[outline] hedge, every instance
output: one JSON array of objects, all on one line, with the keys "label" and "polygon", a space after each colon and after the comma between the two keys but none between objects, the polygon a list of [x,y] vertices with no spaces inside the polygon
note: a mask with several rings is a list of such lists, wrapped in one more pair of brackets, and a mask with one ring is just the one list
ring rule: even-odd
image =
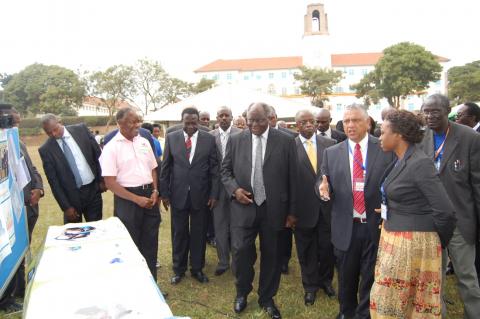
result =
[{"label": "hedge", "polygon": [[[80,117],[74,116],[67,116],[65,117],[61,117],[62,121],[64,125],[68,125],[81,123],[85,123],[88,127],[99,126],[105,126],[108,121],[108,116],[84,116]],[[22,119],[19,127],[22,129],[41,129],[41,118],[25,118]],[[114,117],[110,125],[116,125],[115,119]]]}]

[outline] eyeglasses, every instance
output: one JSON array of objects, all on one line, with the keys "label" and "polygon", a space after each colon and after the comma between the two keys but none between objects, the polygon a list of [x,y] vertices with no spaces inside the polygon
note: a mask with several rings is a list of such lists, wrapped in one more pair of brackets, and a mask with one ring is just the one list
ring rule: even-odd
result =
[{"label": "eyeglasses", "polygon": [[298,123],[303,126],[307,124],[310,124],[314,125],[316,123],[315,120],[301,120],[303,121],[299,121]]}]

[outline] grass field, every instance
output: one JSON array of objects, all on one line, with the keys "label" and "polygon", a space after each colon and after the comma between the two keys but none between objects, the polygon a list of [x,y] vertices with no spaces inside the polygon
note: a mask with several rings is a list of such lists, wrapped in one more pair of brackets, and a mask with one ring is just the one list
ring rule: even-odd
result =
[{"label": "grass field", "polygon": [[[259,308],[255,291],[250,294],[247,309],[238,317],[233,311],[233,300],[235,296],[234,281],[233,275],[229,272],[219,277],[213,275],[217,262],[216,251],[211,247],[207,246],[206,265],[204,271],[211,281],[206,284],[199,284],[188,275],[178,286],[172,286],[169,282],[171,274],[171,261],[170,218],[168,213],[162,211],[162,222],[160,232],[158,257],[161,266],[158,270],[158,283],[161,290],[170,294],[167,301],[176,316],[189,316],[193,318],[269,318]],[[310,307],[304,306],[299,264],[294,250],[290,266],[290,274],[282,276],[281,285],[275,300],[284,318],[293,318],[297,319],[308,318],[335,318],[338,311],[338,304],[336,300],[329,299],[322,291],[318,293],[315,305]],[[37,253],[44,240],[49,225],[61,225],[63,221],[62,214],[50,191],[48,183],[44,176],[40,159],[37,150],[38,146],[26,141],[29,145],[29,154],[44,178],[45,196],[40,203],[40,215],[32,237],[31,249],[33,256]],[[446,295],[448,299],[455,303],[448,306],[448,318],[463,318],[463,306],[456,289],[455,280],[451,275],[448,279]],[[112,217],[113,205],[113,198],[111,193],[104,193],[104,218]],[[0,318],[21,318],[21,314],[3,315],[0,311]],[[257,286],[258,274],[258,263],[257,261],[256,274],[255,287]],[[36,140],[35,144],[39,145],[40,140]]]}]

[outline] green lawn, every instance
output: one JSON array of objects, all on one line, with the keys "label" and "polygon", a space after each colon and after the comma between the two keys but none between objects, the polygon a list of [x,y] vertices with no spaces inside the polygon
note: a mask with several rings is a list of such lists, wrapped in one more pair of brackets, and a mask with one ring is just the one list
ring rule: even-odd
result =
[{"label": "green lawn", "polygon": [[[218,277],[213,276],[217,261],[216,252],[212,247],[207,247],[206,263],[205,272],[211,281],[207,284],[199,284],[188,276],[177,286],[172,286],[169,282],[171,274],[171,256],[170,217],[168,213],[162,212],[163,221],[160,228],[159,249],[158,255],[161,266],[158,270],[158,282],[161,290],[169,294],[168,302],[174,314],[180,316],[189,316],[193,318],[224,318],[228,317],[255,318],[269,318],[259,309],[256,293],[250,294],[248,308],[238,317],[233,311],[233,300],[235,296],[234,279],[230,272]],[[281,285],[275,300],[284,318],[335,318],[338,311],[338,301],[327,298],[323,292],[319,292],[315,305],[310,307],[304,306],[299,264],[294,250],[290,266],[290,274],[282,277]],[[40,216],[34,231],[31,249],[33,254],[36,255],[50,225],[61,225],[63,221],[62,214],[50,191],[45,177],[45,196],[40,203]],[[455,303],[448,308],[448,318],[463,318],[463,307],[456,289],[455,279],[449,276],[447,286],[447,298]],[[112,194],[109,192],[104,195],[104,218],[112,216],[113,205]],[[29,146],[29,153],[44,177],[41,163],[36,146]],[[0,318],[21,318],[21,315],[4,315],[0,312]]]}]

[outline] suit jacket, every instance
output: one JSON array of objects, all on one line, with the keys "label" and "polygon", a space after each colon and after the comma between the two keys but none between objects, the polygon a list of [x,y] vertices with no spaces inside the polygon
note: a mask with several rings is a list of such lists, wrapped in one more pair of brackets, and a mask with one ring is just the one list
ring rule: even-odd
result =
[{"label": "suit jacket", "polygon": [[279,131],[284,133],[295,138],[296,137],[300,134],[299,133],[295,131],[285,128],[281,127],[278,127],[278,129]]},{"label": "suit jacket", "polygon": [[339,143],[347,139],[347,138],[346,134],[340,131],[335,129],[331,129],[331,138],[335,140]]},{"label": "suit jacket", "polygon": [[335,145],[335,141],[326,137],[319,136],[315,134],[316,138],[317,152],[317,169],[314,171],[300,137],[295,138],[297,150],[297,197],[297,205],[296,212],[298,220],[296,226],[300,228],[311,228],[317,225],[320,209],[325,216],[327,221],[330,221],[330,211],[331,205],[320,200],[315,191],[315,185],[317,180],[321,175],[321,168],[323,152],[330,146]]},{"label": "suit jacket", "polygon": [[[297,159],[295,143],[293,138],[274,129],[269,129],[264,158],[263,173],[267,206],[267,219],[274,229],[279,230],[284,228],[287,214],[295,215],[296,203],[296,179]],[[221,179],[228,194],[232,195],[238,187],[254,194],[251,183],[252,165],[252,135],[250,130],[245,130],[231,137],[227,143],[226,154],[221,167]],[[249,227],[253,225],[256,214],[256,204],[244,205],[232,198],[231,208],[231,227]]]},{"label": "suit jacket", "polygon": [[[213,130],[208,133],[212,134],[215,138],[216,145],[217,149],[217,155],[219,162],[219,167],[221,166],[222,158],[221,150],[222,148],[220,137],[220,132],[218,127],[217,129]],[[222,183],[220,179],[220,177],[218,181],[219,187],[219,199],[228,199],[229,196],[228,196]],[[230,132],[230,137],[241,132],[242,132],[242,130],[232,126]]]},{"label": "suit jacket", "polygon": [[[151,146],[154,153],[155,155],[156,153],[156,152],[152,134],[148,130],[143,128],[139,128],[139,135],[147,139]],[[118,128],[111,131],[105,135],[103,143],[105,145],[116,135],[119,130]]]},{"label": "suit jacket", "polygon": [[[440,178],[453,204],[457,220],[457,226],[465,241],[470,244],[474,244],[479,234],[478,230],[480,209],[480,135],[470,128],[450,121],[450,130],[445,142],[443,154],[439,171]],[[429,158],[433,159],[434,155],[434,148],[433,131],[427,128],[424,138],[420,146]]]},{"label": "suit jacket", "polygon": [[428,158],[423,151],[415,146],[410,146],[402,159],[396,164],[392,163],[385,173],[383,185],[386,196],[388,209],[387,218],[384,224],[385,228],[390,231],[412,231],[429,232],[436,231],[441,239],[442,246],[446,247],[453,234],[456,221],[453,206],[444,187],[439,178],[432,159]]},{"label": "suit jacket", "polygon": [[191,164],[187,158],[184,134],[184,130],[177,130],[167,134],[161,172],[160,184],[162,196],[170,200],[172,207],[179,209],[185,209],[188,195],[190,193],[192,208],[196,210],[204,208],[207,204],[209,198],[218,199],[218,170],[219,170],[215,138],[210,134],[204,131],[198,130],[198,136],[194,155]]},{"label": "suit jacket", "polygon": [[[348,139],[325,150],[323,155],[322,166],[322,174],[328,176],[330,186],[332,206],[331,218],[332,236],[332,242],[335,247],[342,251],[347,251],[350,245],[352,235],[353,221],[353,204],[352,183],[350,171]],[[380,148],[378,139],[369,135],[368,142],[366,176],[364,191],[367,221],[372,241],[377,244],[379,239],[379,225],[381,221],[380,215],[373,210],[380,207],[381,203],[381,196],[380,189],[381,179],[385,170],[394,159],[393,153],[384,153]],[[322,180],[318,179],[316,189]]]},{"label": "suit jacket", "polygon": [[[63,152],[55,138],[48,138],[46,142],[39,148],[39,153],[43,163],[44,171],[51,188],[52,192],[60,207],[64,211],[69,208],[73,207],[78,210],[81,206],[79,192],[75,182],[75,178],[65,157]],[[65,127],[78,145],[84,156],[95,178],[94,182],[98,183],[102,181],[101,170],[98,159],[101,153],[100,148],[94,137],[89,130],[84,124],[78,124]]]},{"label": "suit jacket", "polygon": [[24,156],[27,168],[31,177],[31,181],[23,188],[24,196],[24,202],[27,208],[31,208],[27,210],[27,217],[31,217],[30,214],[34,215],[38,215],[39,211],[38,205],[30,205],[30,200],[31,196],[30,192],[34,189],[39,189],[43,191],[43,182],[42,178],[37,169],[34,165],[30,157],[25,144],[22,142],[20,142],[20,153]]},{"label": "suit jacket", "polygon": [[[183,123],[181,123],[172,126],[168,128],[167,127],[166,134],[167,135],[172,132],[179,130],[182,130],[184,126],[183,127]],[[198,130],[201,130],[206,132],[210,132],[211,130],[210,128],[199,124],[198,126]]]}]

